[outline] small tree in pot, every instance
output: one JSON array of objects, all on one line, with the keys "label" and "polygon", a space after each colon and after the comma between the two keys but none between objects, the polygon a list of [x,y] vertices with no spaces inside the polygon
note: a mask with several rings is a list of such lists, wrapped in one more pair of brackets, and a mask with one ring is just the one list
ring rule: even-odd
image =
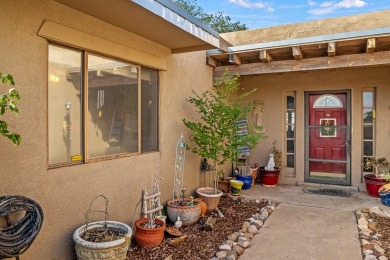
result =
[{"label": "small tree in pot", "polygon": [[[217,189],[218,181],[218,167],[230,159],[235,164],[238,160],[238,156],[240,152],[238,147],[243,146],[247,146],[251,148],[258,144],[260,138],[264,138],[261,127],[253,125],[248,125],[248,133],[245,135],[237,135],[238,128],[237,121],[247,117],[253,106],[252,102],[244,104],[243,100],[257,90],[256,89],[242,94],[238,93],[239,87],[238,76],[229,76],[227,70],[221,79],[216,81],[216,88],[212,90],[208,90],[200,95],[193,91],[194,95],[186,100],[195,106],[201,118],[200,122],[195,122],[183,119],[185,126],[193,132],[189,139],[196,145],[188,148],[193,152],[198,154],[203,158],[209,159],[213,162],[214,178],[214,189],[207,188],[207,193],[212,193],[219,198],[223,193]],[[210,206],[206,199],[205,201],[208,205],[208,210],[211,210]]]},{"label": "small tree in pot", "polygon": [[364,157],[363,160],[363,167],[364,171],[371,171],[375,172],[372,174],[368,174],[364,175],[366,189],[369,195],[375,197],[380,197],[378,193],[379,188],[383,185],[387,183],[388,181],[385,176],[387,174],[383,171],[381,171],[381,167],[385,167],[389,165],[389,164],[386,158]]}]

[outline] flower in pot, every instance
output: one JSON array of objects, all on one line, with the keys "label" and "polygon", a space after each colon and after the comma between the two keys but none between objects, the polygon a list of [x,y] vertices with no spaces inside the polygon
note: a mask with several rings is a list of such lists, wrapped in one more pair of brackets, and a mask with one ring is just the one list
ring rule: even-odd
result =
[{"label": "flower in pot", "polygon": [[263,166],[259,168],[259,169],[261,184],[266,187],[275,187],[277,184],[280,171],[280,170],[282,166],[282,154],[281,150],[277,148],[276,143],[274,140],[272,148],[269,150],[270,156],[267,166]]},{"label": "flower in pot", "polygon": [[191,121],[183,118],[184,125],[192,132],[190,139],[195,145],[189,147],[192,152],[197,154],[212,161],[212,168],[214,172],[214,187],[202,187],[197,190],[198,195],[206,202],[209,211],[215,209],[218,205],[222,192],[217,188],[219,167],[225,163],[229,159],[235,164],[238,160],[240,152],[239,147],[246,146],[252,148],[258,143],[260,138],[264,138],[261,128],[255,125],[248,125],[248,130],[246,135],[238,135],[237,132],[239,127],[237,123],[240,119],[246,118],[253,107],[253,102],[244,104],[243,100],[257,89],[242,94],[238,92],[238,76],[228,76],[227,70],[221,79],[216,81],[216,87],[212,90],[208,90],[201,94],[198,94],[193,90],[193,96],[187,99],[188,102],[194,105],[200,115],[200,121]]},{"label": "flower in pot", "polygon": [[156,173],[152,189],[152,194],[149,196],[145,190],[142,191],[142,195],[143,213],[144,217],[137,220],[135,223],[136,230],[135,235],[135,239],[138,245],[142,247],[154,247],[160,245],[164,238],[164,231],[166,227],[166,223],[162,220],[159,217],[163,208],[160,204],[159,195],[160,197],[159,186],[159,182],[161,179]]},{"label": "flower in pot", "polygon": [[380,195],[382,203],[387,206],[390,206],[390,170],[385,174],[383,175],[384,179],[389,183],[385,184],[379,188],[378,193]]},{"label": "flower in pot", "polygon": [[388,182],[385,177],[386,173],[383,172],[382,167],[388,166],[389,164],[386,158],[382,157],[381,158],[369,157],[364,157],[363,160],[363,167],[364,171],[373,171],[373,173],[371,174],[365,174],[364,176],[367,193],[371,196],[376,197],[380,197],[378,193],[378,191],[380,187]]},{"label": "flower in pot", "polygon": [[174,223],[180,218],[182,225],[186,226],[191,225],[195,223],[199,220],[201,213],[201,200],[195,200],[192,196],[188,199],[185,195],[185,190],[184,190],[182,198],[172,199],[167,202],[167,211],[170,221]]},{"label": "flower in pot", "polygon": [[[108,199],[102,195],[101,195],[94,198],[90,204],[86,214],[86,224],[80,227],[74,232],[73,237],[75,244],[77,259],[82,260],[92,259],[119,260],[125,260],[130,243],[131,242],[132,230],[129,226],[121,222],[111,221],[107,220],[108,214],[107,209],[108,203]],[[105,211],[92,211],[92,205],[97,198],[105,198]],[[104,213],[105,217],[105,221],[89,222],[89,214],[93,212]]]}]

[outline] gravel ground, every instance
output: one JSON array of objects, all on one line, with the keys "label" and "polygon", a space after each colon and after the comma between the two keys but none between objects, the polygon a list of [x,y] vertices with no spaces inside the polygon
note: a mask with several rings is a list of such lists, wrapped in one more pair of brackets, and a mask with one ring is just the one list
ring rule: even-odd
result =
[{"label": "gravel ground", "polygon": [[[212,231],[208,231],[202,230],[199,223],[186,227],[181,228],[182,235],[186,236],[185,240],[177,244],[170,244],[171,238],[167,235],[160,246],[152,248],[143,248],[139,247],[133,238],[127,259],[132,260],[143,259],[141,260],[157,259],[184,260],[182,259],[200,260],[209,259],[214,256],[217,251],[219,246],[225,241],[227,236],[241,229],[243,222],[257,212],[257,210],[267,203],[263,200],[258,203],[241,198],[234,200],[228,196],[223,196],[218,207],[226,218],[217,218],[217,221]],[[216,216],[216,212],[206,213],[206,217]],[[173,223],[167,223],[167,226],[171,226]]]}]

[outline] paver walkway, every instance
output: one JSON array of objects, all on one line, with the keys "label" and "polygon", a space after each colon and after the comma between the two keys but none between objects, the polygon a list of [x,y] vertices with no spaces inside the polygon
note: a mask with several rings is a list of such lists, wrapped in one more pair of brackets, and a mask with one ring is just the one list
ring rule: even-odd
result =
[{"label": "paver walkway", "polygon": [[266,188],[256,185],[249,190],[243,191],[241,195],[251,198],[262,198],[271,199],[280,202],[279,206],[270,216],[261,230],[252,241],[252,246],[243,253],[239,260],[254,260],[261,259],[272,260],[287,259],[344,260],[361,260],[362,256],[358,236],[358,231],[354,212],[357,208],[377,206],[381,205],[379,199],[369,197],[366,193],[354,192],[350,198],[310,194],[303,193],[303,187],[293,186],[284,186],[280,185],[274,188]]}]

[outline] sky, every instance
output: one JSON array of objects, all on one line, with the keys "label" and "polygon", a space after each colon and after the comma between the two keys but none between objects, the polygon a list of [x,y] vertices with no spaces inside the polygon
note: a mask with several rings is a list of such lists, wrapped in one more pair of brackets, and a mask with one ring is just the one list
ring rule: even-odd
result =
[{"label": "sky", "polygon": [[352,15],[390,9],[390,0],[338,0],[332,1],[310,0],[221,0],[197,0],[197,5],[203,8],[206,13],[213,13],[221,11],[230,16],[233,21],[239,21],[247,25],[250,29],[261,28],[286,24],[336,17]]}]

